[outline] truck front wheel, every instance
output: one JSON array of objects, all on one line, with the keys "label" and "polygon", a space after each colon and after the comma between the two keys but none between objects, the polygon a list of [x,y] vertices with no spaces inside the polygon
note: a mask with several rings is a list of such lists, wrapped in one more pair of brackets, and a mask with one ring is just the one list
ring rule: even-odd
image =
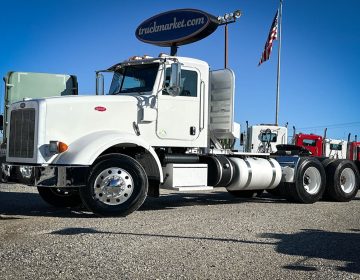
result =
[{"label": "truck front wheel", "polygon": [[87,186],[80,188],[80,196],[85,206],[96,215],[103,216],[126,216],[139,208],[145,200],[148,189],[148,181],[147,176],[142,166],[135,160],[128,156],[120,154],[109,154],[99,158],[95,163],[90,173]]}]

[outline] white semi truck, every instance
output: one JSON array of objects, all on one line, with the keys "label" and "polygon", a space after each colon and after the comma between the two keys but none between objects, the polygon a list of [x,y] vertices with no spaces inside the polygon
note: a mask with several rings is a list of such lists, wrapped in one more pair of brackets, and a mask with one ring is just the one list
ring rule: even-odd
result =
[{"label": "white semi truck", "polygon": [[[326,188],[336,188],[340,201],[353,199],[355,191],[349,199],[343,191],[342,184],[349,184],[338,179],[338,184],[327,186],[324,168],[318,159],[300,155],[296,150],[281,149],[277,154],[242,152],[233,149],[235,141],[240,137],[240,127],[234,120],[234,95],[235,75],[230,69],[212,71],[206,62],[191,58],[163,55],[155,58],[136,57],[115,65],[104,71],[97,71],[97,92],[103,92],[102,72],[113,72],[113,77],[108,95],[58,97],[28,100],[15,103],[10,107],[10,120],[7,128],[8,142],[6,158],[7,162],[3,166],[3,172],[9,177],[13,166],[27,166],[33,169],[33,182],[42,197],[49,203],[56,206],[73,206],[82,202],[89,210],[100,216],[125,216],[138,209],[148,195],[158,196],[161,188],[171,189],[175,191],[193,191],[225,187],[231,195],[247,197],[262,190],[270,190],[283,185],[288,189],[288,199],[303,203],[313,203],[321,198]],[[350,182],[355,189],[358,184],[357,180]],[[348,172],[358,172],[350,166]]]}]

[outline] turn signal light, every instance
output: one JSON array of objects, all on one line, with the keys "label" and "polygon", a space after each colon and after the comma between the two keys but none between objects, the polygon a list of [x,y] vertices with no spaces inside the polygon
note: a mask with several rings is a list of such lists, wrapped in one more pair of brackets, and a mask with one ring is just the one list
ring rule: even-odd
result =
[{"label": "turn signal light", "polygon": [[58,142],[58,149],[59,153],[60,153],[64,152],[68,150],[68,145],[62,142]]}]

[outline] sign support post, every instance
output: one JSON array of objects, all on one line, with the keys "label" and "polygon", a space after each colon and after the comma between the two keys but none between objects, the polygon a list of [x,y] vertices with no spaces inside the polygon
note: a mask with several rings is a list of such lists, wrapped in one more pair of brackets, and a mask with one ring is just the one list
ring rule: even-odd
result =
[{"label": "sign support post", "polygon": [[178,47],[176,45],[172,45],[170,51],[170,55],[172,56],[176,56],[177,55],[177,51]]}]

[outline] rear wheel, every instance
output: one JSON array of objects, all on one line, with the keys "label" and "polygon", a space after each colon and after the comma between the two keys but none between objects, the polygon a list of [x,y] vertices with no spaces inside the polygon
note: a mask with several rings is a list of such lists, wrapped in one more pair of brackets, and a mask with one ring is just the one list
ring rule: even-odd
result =
[{"label": "rear wheel", "polygon": [[286,195],[288,200],[302,203],[313,203],[319,200],[322,196],[325,190],[326,178],[324,169],[321,163],[317,159],[313,158],[305,157],[307,158],[302,158],[298,166],[296,175],[294,183],[285,183]]},{"label": "rear wheel", "polygon": [[326,169],[326,173],[328,181],[327,187],[325,191],[327,197],[335,201],[344,202],[349,201],[355,197],[358,190],[358,182],[359,174],[357,169],[353,162],[346,160],[336,160],[329,164]]},{"label": "rear wheel", "polygon": [[327,158],[322,161],[321,162],[325,170],[326,170],[327,166],[336,160],[331,158]]},{"label": "rear wheel", "polygon": [[37,187],[39,194],[44,201],[53,206],[58,207],[75,207],[81,205],[81,201],[78,190],[76,189],[55,188],[45,187]]},{"label": "rear wheel", "polygon": [[92,168],[87,185],[87,186],[80,189],[80,196],[85,206],[94,213],[100,216],[126,216],[139,208],[145,200],[148,190],[148,181],[146,173],[140,164],[135,160],[128,156],[120,154],[110,154],[100,157]]}]

